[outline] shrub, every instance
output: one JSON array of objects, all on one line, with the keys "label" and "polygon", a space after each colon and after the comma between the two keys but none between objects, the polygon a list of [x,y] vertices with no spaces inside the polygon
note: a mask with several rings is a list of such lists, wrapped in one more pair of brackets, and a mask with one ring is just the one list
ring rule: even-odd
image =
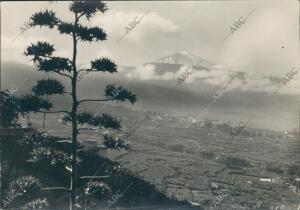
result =
[{"label": "shrub", "polygon": [[107,148],[121,150],[119,149],[123,149],[128,150],[129,148],[129,143],[118,137],[116,137],[109,135],[105,134],[107,135],[104,135],[104,141],[103,143]]},{"label": "shrub", "polygon": [[30,175],[28,176],[24,176],[20,177],[13,181],[9,184],[9,188],[6,195],[5,199],[3,201],[4,207],[14,207],[14,205],[19,204],[20,201],[29,201],[33,198],[31,197],[37,196],[41,189],[41,185],[40,180],[36,178]]},{"label": "shrub", "polygon": [[212,128],[213,124],[213,123],[210,119],[206,118],[204,121],[204,127],[208,128]]},{"label": "shrub", "polygon": [[300,166],[298,165],[293,165],[289,167],[287,172],[288,172],[289,175],[295,175],[300,176]]},{"label": "shrub", "polygon": [[266,168],[267,171],[272,172],[279,174],[283,174],[284,172],[282,169],[277,166],[273,165],[267,165]]},{"label": "shrub", "polygon": [[217,156],[212,152],[208,152],[204,151],[202,154],[203,157],[209,159],[213,159]]},{"label": "shrub", "polygon": [[0,94],[0,118],[1,127],[6,127],[4,128],[13,127],[18,127],[21,126],[17,123],[19,111],[18,106],[18,101],[16,97],[10,94],[3,91],[1,91]]},{"label": "shrub", "polygon": [[110,186],[103,182],[93,181],[92,182],[88,182],[87,186],[84,191],[87,196],[92,195],[95,197],[101,198],[105,196],[106,196],[111,193],[111,189]]},{"label": "shrub", "polygon": [[25,204],[24,209],[36,210],[41,209],[45,209],[45,207],[49,206],[48,202],[47,202],[46,198],[42,199],[37,199],[29,202]]},{"label": "shrub", "polygon": [[225,161],[224,159],[224,163],[228,168],[235,169],[240,169],[244,167],[249,167],[250,165],[249,161],[247,161],[247,160],[236,157],[228,156],[230,157],[226,157]]},{"label": "shrub", "polygon": [[217,125],[217,129],[218,129],[222,131],[227,133],[231,133],[230,132],[232,129],[230,125],[231,124],[225,123],[221,123],[223,124],[219,124]]}]

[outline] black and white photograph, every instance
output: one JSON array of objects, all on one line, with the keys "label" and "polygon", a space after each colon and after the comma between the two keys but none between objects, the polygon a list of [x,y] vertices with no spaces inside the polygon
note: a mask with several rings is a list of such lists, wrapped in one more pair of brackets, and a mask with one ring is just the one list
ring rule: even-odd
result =
[{"label": "black and white photograph", "polygon": [[0,1],[1,32],[0,75],[0,210],[198,210],[300,210],[300,0],[245,0],[121,1],[78,0],[74,1]]}]

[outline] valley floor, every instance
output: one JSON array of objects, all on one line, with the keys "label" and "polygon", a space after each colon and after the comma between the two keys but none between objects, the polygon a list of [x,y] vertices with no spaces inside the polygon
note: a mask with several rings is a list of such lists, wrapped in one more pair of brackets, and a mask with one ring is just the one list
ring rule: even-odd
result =
[{"label": "valley floor", "polygon": [[[280,209],[293,210],[300,210],[300,143],[298,138],[253,137],[237,136],[232,139],[229,134],[213,128],[207,129],[201,128],[196,129],[167,126],[153,122],[140,127],[129,139],[132,146],[129,151],[115,151],[107,150],[99,152],[99,154],[119,163],[137,176],[155,185],[159,191],[174,199],[188,201],[192,206],[207,209],[265,209],[276,210]],[[81,134],[82,141],[93,147],[101,144],[102,133],[95,131],[89,131]],[[64,129],[60,127],[62,134]]]}]

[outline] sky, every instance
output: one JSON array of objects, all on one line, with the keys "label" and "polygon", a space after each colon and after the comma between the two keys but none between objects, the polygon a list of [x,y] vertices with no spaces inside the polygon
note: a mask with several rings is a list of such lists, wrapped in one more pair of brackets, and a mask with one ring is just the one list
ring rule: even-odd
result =
[{"label": "sky", "polygon": [[[79,63],[84,64],[95,58],[104,57],[111,57],[118,65],[129,66],[137,66],[178,52],[185,51],[218,64],[227,68],[246,72],[254,75],[283,76],[294,66],[299,66],[299,0],[254,0],[250,1],[144,1],[140,2],[134,1],[124,1],[106,2],[109,9],[105,14],[99,14],[86,24],[101,26],[108,34],[107,41],[90,44],[81,42],[78,55]],[[56,2],[52,3],[23,1],[25,2],[1,2],[1,40],[2,62],[14,62],[32,65],[29,58],[21,54],[27,46],[39,40],[47,41],[55,45],[56,55],[65,56],[71,56],[71,36],[61,35],[55,30],[35,28],[29,29],[19,36],[22,26],[30,17],[33,13],[47,8],[57,12],[57,16],[64,20],[72,20],[71,14],[68,10],[69,2]],[[125,29],[135,18],[141,21],[127,34]],[[233,24],[240,19],[244,23],[232,33]]]}]

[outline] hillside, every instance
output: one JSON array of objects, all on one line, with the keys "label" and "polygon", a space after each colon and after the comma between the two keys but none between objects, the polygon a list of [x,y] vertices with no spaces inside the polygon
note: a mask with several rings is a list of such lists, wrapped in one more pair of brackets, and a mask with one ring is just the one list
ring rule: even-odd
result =
[{"label": "hillside", "polygon": [[[170,90],[176,85],[176,80],[171,81],[151,80],[142,80],[126,79],[122,74],[117,76],[105,75],[89,75],[79,83],[78,95],[81,97],[92,98],[103,98],[103,91],[106,85],[114,83],[121,84],[130,89],[138,96],[138,102],[133,107],[125,104],[119,105],[129,109],[139,109],[160,111],[174,114],[180,116],[187,116],[199,118],[211,118],[216,120],[229,121],[236,123],[246,120],[252,113],[257,113],[256,117],[248,125],[252,127],[281,130],[286,129],[290,130],[294,129],[297,122],[296,114],[298,107],[297,96],[289,95],[276,95],[264,92],[255,92],[249,91],[233,90],[226,92],[223,97],[202,115],[199,114],[213,101],[212,95],[222,87],[203,83],[197,83],[183,84],[170,94]],[[2,66],[4,79],[3,84],[4,88],[8,88],[23,83],[16,94],[19,95],[24,93],[29,90],[37,79],[54,76],[37,71],[32,67],[10,63],[4,63]],[[57,100],[58,104],[65,103],[69,104],[70,98],[66,95]],[[95,110],[96,108],[101,106],[101,103],[94,103],[88,105],[87,109]],[[89,90],[100,90],[98,91],[91,91]]]}]

